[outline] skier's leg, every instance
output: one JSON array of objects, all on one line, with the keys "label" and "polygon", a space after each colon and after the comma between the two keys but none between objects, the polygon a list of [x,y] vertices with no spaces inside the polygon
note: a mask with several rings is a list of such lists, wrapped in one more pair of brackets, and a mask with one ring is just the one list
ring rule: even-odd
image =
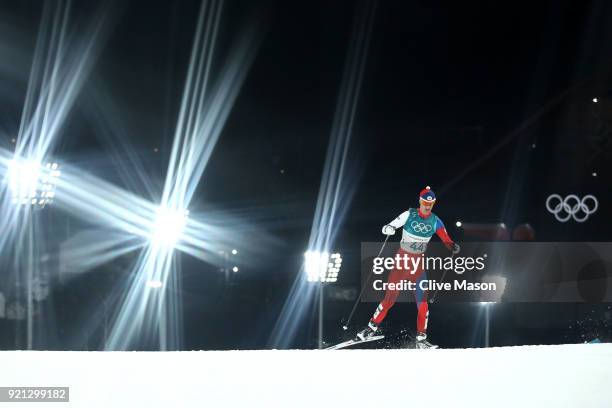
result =
[{"label": "skier's leg", "polygon": [[428,290],[420,290],[420,282],[427,279],[427,275],[425,271],[422,271],[416,279],[417,285],[417,289],[415,292],[415,299],[418,313],[417,316],[417,331],[415,347],[419,349],[434,349],[439,347],[427,341],[427,333],[426,335],[429,314],[427,296],[428,298]]},{"label": "skier's leg", "polygon": [[[400,293],[400,291],[396,289],[392,290],[388,288],[385,293],[385,296],[381,303],[378,306],[373,316],[370,321],[377,326],[384,320],[388,312],[395,302]],[[406,271],[399,269],[394,269],[390,274],[388,280],[389,283],[399,283],[402,279],[406,279]]]},{"label": "skier's leg", "polygon": [[429,314],[428,307],[428,302],[425,300],[417,304],[418,313],[417,318],[417,331],[420,333],[426,333],[428,321]]}]

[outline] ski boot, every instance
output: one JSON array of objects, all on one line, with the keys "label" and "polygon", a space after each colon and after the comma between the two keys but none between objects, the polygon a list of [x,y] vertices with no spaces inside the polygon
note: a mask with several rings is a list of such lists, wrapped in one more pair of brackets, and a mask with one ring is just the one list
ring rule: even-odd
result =
[{"label": "ski boot", "polygon": [[415,348],[418,349],[435,349],[439,347],[435,345],[434,345],[427,341],[427,335],[424,333],[418,333],[415,340]]},{"label": "ski boot", "polygon": [[362,330],[358,332],[356,336],[356,340],[360,341],[364,341],[375,335],[376,335],[376,331],[378,330],[378,326],[374,323],[371,320],[366,327]]}]

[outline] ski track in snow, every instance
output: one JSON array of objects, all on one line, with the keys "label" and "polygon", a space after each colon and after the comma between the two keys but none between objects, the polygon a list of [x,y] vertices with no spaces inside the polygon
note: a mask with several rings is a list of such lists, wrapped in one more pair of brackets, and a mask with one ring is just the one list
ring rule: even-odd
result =
[{"label": "ski track in snow", "polygon": [[[574,345],[505,347],[482,349],[399,350],[324,350],[149,352],[58,352],[12,351],[0,352],[2,365],[0,386],[70,386],[70,403],[56,406],[87,407],[202,407],[206,406],[267,407],[365,407],[393,403],[406,407],[612,407],[612,344],[578,344]],[[50,406],[46,403],[28,403],[29,406]]]}]

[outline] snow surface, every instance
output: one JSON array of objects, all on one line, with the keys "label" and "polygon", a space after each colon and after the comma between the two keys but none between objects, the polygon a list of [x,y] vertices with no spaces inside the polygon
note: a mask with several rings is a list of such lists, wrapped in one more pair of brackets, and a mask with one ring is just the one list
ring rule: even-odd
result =
[{"label": "snow surface", "polygon": [[[331,407],[335,406],[372,407],[396,403],[400,406],[425,408],[442,407],[612,407],[612,344],[581,344],[575,345],[510,347],[481,349],[417,350],[372,350],[214,351],[174,352],[28,352],[24,351],[0,352],[0,386],[70,386],[70,403],[54,403],[53,406],[90,407],[275,407]],[[31,403],[27,405],[49,407],[48,403]]]}]

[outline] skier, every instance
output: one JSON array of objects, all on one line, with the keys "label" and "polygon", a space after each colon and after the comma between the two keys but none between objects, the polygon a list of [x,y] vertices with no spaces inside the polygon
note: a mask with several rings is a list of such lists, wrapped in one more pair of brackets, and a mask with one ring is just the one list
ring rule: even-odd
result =
[{"label": "skier", "polygon": [[[402,258],[405,254],[409,256],[419,256],[426,251],[427,244],[435,232],[438,236],[454,255],[459,252],[460,248],[449,236],[441,220],[431,211],[436,199],[434,192],[428,186],[419,193],[419,209],[411,208],[401,214],[391,222],[382,228],[382,233],[386,235],[394,235],[397,228],[403,227],[402,237],[398,253]],[[417,309],[417,325],[416,348],[437,348],[437,346],[428,342],[426,333],[429,313],[428,309],[427,292],[419,289],[419,282],[423,279],[427,279],[427,275],[421,265],[415,272],[404,269],[395,269],[389,274],[388,283],[396,283],[406,279],[416,283],[415,297]],[[386,289],[384,298],[377,308],[367,326],[357,334],[357,338],[362,341],[374,336],[378,328],[395,302],[399,294],[399,290]]]}]

